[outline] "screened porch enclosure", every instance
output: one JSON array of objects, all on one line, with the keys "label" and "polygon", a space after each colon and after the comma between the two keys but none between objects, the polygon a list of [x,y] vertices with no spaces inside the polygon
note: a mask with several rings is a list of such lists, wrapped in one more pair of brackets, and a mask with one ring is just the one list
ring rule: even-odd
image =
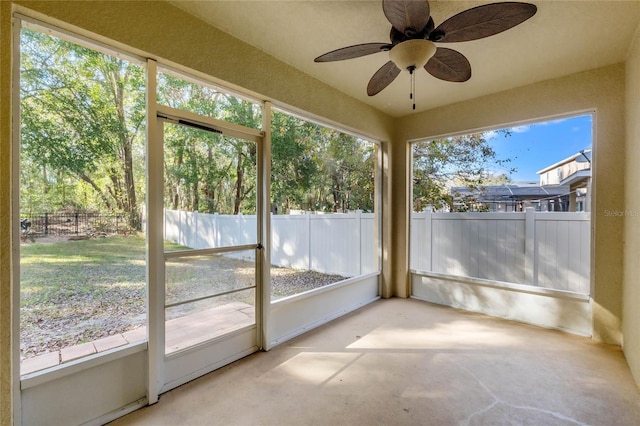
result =
[{"label": "screened porch enclosure", "polygon": [[[535,61],[545,74],[536,80],[489,60],[502,38],[468,43],[475,76],[495,75],[491,85],[450,85],[422,72],[418,84],[418,111],[410,111],[409,86],[397,81],[403,98],[381,94],[371,101],[362,85],[384,61],[385,53],[338,64],[315,64],[308,46],[299,60],[315,67],[311,74],[187,10],[205,5],[221,12],[233,7],[204,2],[35,2],[12,0],[2,3],[2,125],[0,178],[2,261],[2,334],[3,380],[0,418],[19,424],[103,424],[159,401],[160,395],[229,364],[232,372],[253,364],[253,352],[280,348],[261,377],[248,367],[249,380],[234,393],[215,372],[209,395],[216,401],[200,419],[225,411],[232,420],[251,400],[246,395],[275,395],[275,403],[284,401],[270,384],[283,380],[311,391],[300,398],[330,390],[342,405],[347,374],[361,368],[361,384],[398,409],[381,411],[421,422],[431,414],[421,402],[448,397],[435,388],[409,387],[401,379],[393,392],[375,382],[393,369],[401,377],[426,364],[411,362],[419,345],[433,367],[450,366],[473,384],[479,384],[463,367],[440,363],[455,352],[461,362],[479,356],[489,364],[518,372],[518,364],[504,362],[504,351],[478,352],[464,342],[479,338],[484,346],[496,344],[481,323],[513,324],[503,318],[591,337],[587,339],[547,330],[539,334],[539,352],[521,351],[524,358],[549,356],[547,335],[567,357],[562,336],[590,347],[601,342],[623,347],[614,372],[628,382],[639,377],[635,273],[636,224],[634,186],[638,130],[632,124],[638,108],[640,41],[637,30],[640,9],[630,2],[585,2],[586,12],[569,25],[570,8],[561,2],[538,2],[540,16],[522,31],[542,36],[552,17],[571,30],[594,19],[619,25],[609,49],[576,49],[560,69]],[[509,217],[412,212],[410,144],[413,140],[568,116],[593,113],[595,191],[592,214],[558,217],[519,212]],[[85,78],[99,72],[79,65],[84,50],[95,65],[103,54],[117,60],[136,65],[128,81],[139,88],[120,111],[137,113],[121,128],[116,115],[84,111],[58,130],[42,127],[56,122],[65,108],[48,110],[44,121],[39,107],[21,108],[21,80],[47,71],[65,78]],[[26,29],[46,41],[48,37],[69,42],[71,68],[44,67],[24,74],[22,33]],[[58,330],[79,330],[73,315],[33,307],[41,300],[96,303],[103,310],[82,312],[92,334],[69,340],[68,346],[56,349]],[[20,322],[42,330],[52,363],[24,369],[34,351],[25,356]],[[67,103],[68,108],[104,104],[111,98],[79,80],[65,86],[76,90],[80,101]],[[33,218],[33,233],[75,244],[75,253],[60,255],[50,242],[16,234],[22,217]],[[125,164],[106,151],[124,139],[132,141],[132,176],[110,174],[115,165]],[[587,399],[610,394],[605,387],[615,387],[625,404],[636,400],[632,388],[613,381],[589,387]],[[499,319],[461,312],[438,324],[410,320],[450,311],[424,301],[488,314]],[[313,18],[313,8],[350,8],[349,4],[282,3],[284,10],[300,10],[302,18]],[[101,196],[89,182],[79,183],[71,172],[54,167],[87,164],[87,176],[103,191]],[[74,211],[86,202],[89,210],[114,209],[83,228],[82,213]],[[354,311],[337,341],[333,327],[303,335]],[[89,130],[95,138],[83,138],[87,146],[70,142],[72,122]],[[363,407],[334,405],[336,417],[358,419]],[[569,392],[541,408],[582,420],[556,406],[572,400]],[[479,405],[480,415],[506,406],[480,389],[489,403]],[[136,131],[127,137],[99,141],[97,136],[125,128]],[[238,34],[260,34],[271,44],[277,35],[258,25]],[[436,18],[462,4],[430,2]],[[528,393],[542,392],[551,383],[532,375]],[[43,149],[69,149],[73,162],[43,153]],[[120,216],[131,204],[133,181],[139,215]],[[61,265],[78,267],[80,279],[67,280]],[[376,323],[376,300],[393,308]],[[304,365],[310,350],[316,354],[317,370]],[[135,328],[117,328],[109,321],[122,318]],[[327,20],[299,19],[302,26],[327,24]],[[242,28],[243,16],[235,13],[228,25]],[[321,77],[342,78],[349,92]],[[588,45],[588,30],[570,41]],[[88,116],[107,119],[103,127],[82,118]],[[112,325],[103,330],[91,326],[100,318]],[[39,278],[30,289],[25,278],[33,271]],[[316,47],[331,41],[314,32]],[[95,254],[84,243],[105,243]],[[37,101],[37,92],[27,86],[29,101]],[[291,409],[304,411],[304,404],[288,402]],[[494,382],[493,395],[508,389]],[[280,9],[262,5],[274,18]],[[385,20],[378,1],[375,17]],[[65,241],[84,232],[88,239]],[[342,64],[357,73],[339,73]],[[110,201],[109,187],[121,198]],[[141,308],[126,313],[131,301]],[[513,51],[532,59],[521,47]],[[51,139],[39,144],[36,134]],[[461,422],[469,416],[447,417]],[[106,298],[106,288],[118,290]]]},{"label": "screened porch enclosure", "polygon": [[[564,116],[550,121],[527,123],[521,127],[537,135],[537,129],[545,129],[545,137],[562,148],[552,151],[534,136],[518,137],[516,128],[501,128],[412,142],[411,147],[412,185],[411,212],[409,220],[409,259],[411,295],[418,299],[585,335],[592,334],[592,313],[590,300],[592,292],[592,214],[590,210],[592,172],[590,158],[574,153],[575,146],[587,146],[590,153],[593,145],[593,112],[585,114]],[[581,175],[580,185],[563,186],[561,180],[550,182],[547,170],[557,171],[557,176]],[[565,141],[555,124],[566,123],[572,126],[572,134],[583,127],[577,140]],[[563,204],[574,211],[547,211],[548,204]],[[585,211],[576,211],[578,197],[584,200]],[[565,152],[570,152],[572,156],[558,162]],[[513,181],[517,177],[528,177],[529,181]]]},{"label": "screened porch enclosure", "polygon": [[[51,47],[51,73],[57,72],[79,91],[97,91],[94,64],[100,60],[110,63],[135,63],[139,85],[124,109],[146,125],[132,127],[134,175],[139,215],[122,216],[113,212],[104,196],[89,197],[90,191],[109,190],[117,178],[103,179],[98,164],[81,171],[94,185],[84,186],[73,174],[56,173],[56,179],[41,183],[64,159],[41,166],[29,155],[37,152],[39,132],[24,132],[22,166],[32,179],[23,181],[21,203],[26,221],[33,217],[35,234],[23,241],[23,294],[41,291],[27,279],[47,281],[47,269],[60,280],[48,280],[45,293],[35,295],[53,305],[46,311],[37,302],[22,309],[20,317],[29,324],[54,324],[51,319],[70,289],[59,284],[70,281],[79,289],[68,300],[91,300],[92,315],[85,323],[93,333],[58,341],[52,333],[21,335],[42,342],[21,356],[20,399],[24,423],[105,421],[122,414],[121,408],[154,403],[162,393],[256,351],[269,348],[380,298],[379,182],[380,153],[375,142],[279,110],[274,112],[269,103],[214,85],[205,78],[149,60],[117,54],[65,33],[63,40],[54,29],[40,23],[29,23],[25,35]],[[106,117],[92,125],[107,128],[115,113],[97,102],[78,103],[79,114]],[[85,213],[51,214],[73,199],[78,209],[90,198],[95,213],[89,226],[82,223]],[[68,411],[41,409],[62,395],[85,408],[68,417]],[[44,94],[25,97],[26,125],[37,122],[43,108],[27,108],[49,98]],[[57,155],[71,155],[80,143],[61,130]],[[97,398],[82,385],[87,380],[103,383],[99,406],[87,402]],[[65,259],[64,265],[86,263],[94,271],[58,267],[57,256]],[[71,331],[82,327],[76,315],[61,318]],[[292,149],[306,159],[294,169],[289,168]],[[71,73],[70,63],[85,60],[86,73]],[[36,75],[27,59],[21,75],[23,82]],[[50,108],[47,113],[64,123],[67,112]],[[113,312],[107,329],[98,320],[103,311]],[[116,287],[139,297],[136,301],[112,292]],[[343,246],[356,256],[338,262]],[[43,221],[26,214],[43,206]],[[46,198],[42,189],[47,185],[60,196]],[[125,324],[115,324],[125,310],[132,316]],[[281,213],[300,210],[315,211],[298,217]],[[84,149],[110,149],[97,141]],[[125,377],[116,373],[123,368],[138,372]],[[109,392],[127,385],[128,393]],[[104,160],[105,173],[116,169]],[[305,222],[296,227],[290,219]],[[305,234],[290,231],[304,228]]]}]

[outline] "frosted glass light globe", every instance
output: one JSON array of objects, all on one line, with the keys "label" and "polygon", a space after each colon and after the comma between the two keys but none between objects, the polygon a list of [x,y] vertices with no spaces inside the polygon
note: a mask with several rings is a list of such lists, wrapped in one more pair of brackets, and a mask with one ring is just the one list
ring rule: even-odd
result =
[{"label": "frosted glass light globe", "polygon": [[423,67],[435,53],[437,48],[433,42],[423,39],[413,39],[411,40],[407,40],[396,45],[389,51],[389,58],[398,68],[402,70],[417,69]]}]

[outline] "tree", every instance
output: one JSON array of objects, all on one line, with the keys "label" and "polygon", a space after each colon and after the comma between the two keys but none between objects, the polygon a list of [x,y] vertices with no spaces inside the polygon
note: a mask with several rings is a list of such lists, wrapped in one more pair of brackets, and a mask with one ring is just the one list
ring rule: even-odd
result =
[{"label": "tree", "polygon": [[[21,43],[21,133],[22,167],[40,167],[43,185],[57,186],[58,182],[48,180],[46,171],[52,171],[59,176],[74,176],[73,191],[77,194],[88,187],[96,198],[93,204],[109,211],[126,213],[131,228],[140,229],[140,218],[136,185],[142,178],[142,173],[137,173],[142,161],[141,152],[136,152],[135,144],[141,144],[142,128],[144,117],[144,70],[140,67],[123,60],[34,31],[23,29]],[[48,208],[63,208],[67,206],[55,205]],[[36,187],[25,187],[26,192]]]},{"label": "tree", "polygon": [[345,212],[357,209],[373,211],[373,196],[375,161],[375,145],[347,134],[282,113],[275,112],[272,123],[272,205],[282,213],[295,209],[317,211]]},{"label": "tree", "polygon": [[[144,199],[144,149],[142,128],[145,114],[144,78],[143,68],[114,57],[30,30],[24,30],[22,37],[21,88],[22,125],[21,196],[24,206],[32,210],[91,209],[127,215],[132,228],[140,229],[139,200]],[[299,118],[276,112],[272,121],[272,204],[283,212],[295,209],[343,212],[358,209],[372,212],[375,165],[375,146],[363,140]],[[223,214],[256,213],[257,144],[191,127],[166,123],[165,128],[164,165],[165,208]],[[258,129],[262,123],[261,109],[258,105],[202,84],[197,84],[161,71],[158,76],[158,102],[171,107]]]},{"label": "tree", "polygon": [[271,123],[272,135],[272,145],[271,149],[272,161],[271,195],[273,208],[281,213],[285,213],[293,209],[314,210],[314,198],[312,194],[313,186],[313,178],[318,174],[318,164],[314,157],[313,136],[316,128],[314,124],[280,112],[275,112]]},{"label": "tree", "polygon": [[375,165],[374,145],[358,139],[353,136],[338,132],[332,131],[328,140],[326,165],[328,174],[331,178],[332,212],[346,212],[350,210],[358,210],[373,211],[374,175]]},{"label": "tree", "polygon": [[[500,159],[487,140],[486,133],[475,133],[466,135],[437,139],[415,143],[413,147],[413,211],[421,211],[429,205],[437,209],[447,208],[451,211],[462,210],[467,210],[473,207],[474,199],[457,200],[454,206],[454,196],[449,189],[454,186],[464,186],[471,190],[479,191],[482,187],[496,180],[495,174],[491,172],[492,168],[506,168],[511,159]],[[499,132],[505,137],[509,136],[509,132],[505,130]],[[515,169],[511,169],[507,172],[512,173]],[[509,179],[506,175],[501,180]]]},{"label": "tree", "polygon": [[[169,208],[212,213],[232,214],[256,212],[257,154],[257,147],[255,143],[220,135],[209,131],[174,125],[165,125],[165,206]],[[250,127],[257,128],[261,122],[260,110],[255,104],[221,92],[206,86],[192,83],[162,72],[159,77],[159,102],[176,108]]]}]

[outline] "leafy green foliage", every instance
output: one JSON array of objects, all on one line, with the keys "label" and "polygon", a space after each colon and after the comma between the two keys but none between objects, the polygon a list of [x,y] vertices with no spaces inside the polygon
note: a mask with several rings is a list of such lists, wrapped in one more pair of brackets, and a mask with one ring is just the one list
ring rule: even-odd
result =
[{"label": "leafy green foliage", "polygon": [[[257,161],[257,144],[207,131],[177,125],[165,124],[165,207],[207,213],[234,214],[242,213],[251,214],[256,212]],[[253,128],[259,128],[261,123],[261,111],[255,104],[221,92],[206,86],[192,83],[162,72],[159,77],[159,102],[169,106]]]},{"label": "leafy green foliage", "polygon": [[343,212],[353,210],[374,211],[374,193],[376,161],[376,148],[374,144],[326,127],[279,112],[275,112],[272,121],[272,209],[284,214],[292,210]]},{"label": "leafy green foliage", "polygon": [[[127,215],[131,229],[140,229],[140,200],[144,199],[145,150],[143,129],[145,114],[144,68],[128,62],[39,32],[24,29],[21,42],[21,106],[22,110],[21,207],[23,213],[37,213],[67,210],[94,210]],[[275,113],[271,124],[273,165],[272,177],[273,209],[285,213],[293,209],[340,212],[358,209],[373,211],[375,146],[352,136],[281,113]],[[256,144],[185,126],[165,124],[164,168],[165,184],[164,204],[167,208],[223,214],[256,213],[257,149]],[[256,129],[262,126],[262,112],[259,105],[220,91],[214,87],[192,82],[162,71],[158,76],[158,101],[164,105]]]},{"label": "leafy green foliage", "polygon": [[[443,208],[452,211],[483,210],[484,206],[477,205],[474,197],[461,198],[451,193],[451,187],[464,187],[475,190],[480,191],[484,185],[501,184],[510,182],[507,174],[494,175],[490,169],[507,167],[511,159],[500,159],[487,141],[485,132],[465,135],[424,141],[413,144],[413,211],[421,211],[430,206],[437,210]],[[509,137],[509,132],[505,130],[499,132],[505,137]],[[511,169],[509,173],[515,171]]]},{"label": "leafy green foliage", "polygon": [[144,177],[143,170],[142,129],[144,114],[144,69],[128,62],[34,31],[23,29],[21,43],[21,125],[22,175],[21,196],[24,210],[35,211],[85,208],[104,209],[127,214],[132,229],[140,229],[137,187],[141,187]]}]

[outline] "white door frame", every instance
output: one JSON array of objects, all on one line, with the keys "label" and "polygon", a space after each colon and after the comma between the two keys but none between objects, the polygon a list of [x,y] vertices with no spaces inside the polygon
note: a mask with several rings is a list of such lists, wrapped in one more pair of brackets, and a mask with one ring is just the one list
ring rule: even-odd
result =
[{"label": "white door frame", "polygon": [[[148,59],[147,68],[147,177],[147,233],[148,255],[147,269],[148,281],[148,318],[149,364],[148,399],[149,405],[157,402],[159,394],[242,357],[263,347],[264,337],[264,301],[269,293],[262,288],[265,255],[268,259],[267,241],[268,216],[264,207],[268,189],[265,184],[265,174],[268,170],[270,158],[264,158],[265,137],[263,131],[157,104],[157,62]],[[163,203],[164,181],[163,173],[164,151],[164,122],[195,127],[256,143],[257,149],[257,240],[255,245],[227,248],[222,251],[246,249],[256,249],[256,327],[251,327],[249,333],[230,333],[228,340],[236,349],[220,348],[225,339],[215,341],[169,357],[165,356],[165,269],[165,255],[163,245]],[[207,355],[202,355],[214,345],[216,353],[222,353],[222,359],[210,363]],[[195,364],[199,366],[185,368],[185,364]],[[212,249],[205,252],[214,252],[220,250]]]}]

